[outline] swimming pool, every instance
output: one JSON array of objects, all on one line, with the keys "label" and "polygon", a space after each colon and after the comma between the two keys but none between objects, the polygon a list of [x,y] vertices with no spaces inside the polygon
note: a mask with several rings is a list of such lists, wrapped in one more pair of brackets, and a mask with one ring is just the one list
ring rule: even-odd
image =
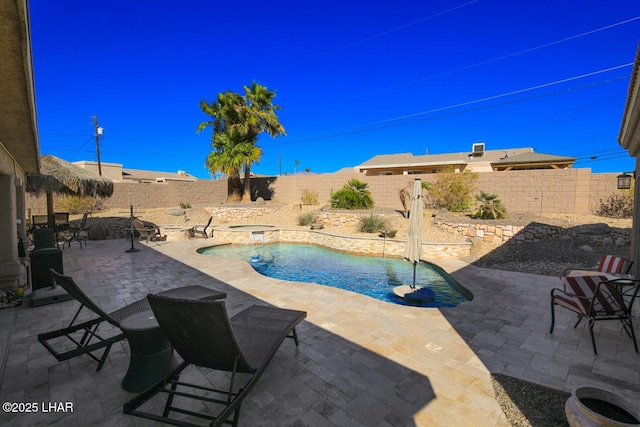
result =
[{"label": "swimming pool", "polygon": [[[410,305],[393,295],[394,286],[412,284],[413,268],[412,263],[396,258],[386,258],[352,255],[334,251],[320,246],[300,244],[277,243],[257,246],[228,245],[204,248],[197,251],[202,254],[240,259],[249,263],[258,272],[266,276],[284,280],[313,283],[334,287],[358,293],[387,302]],[[424,307],[454,307],[473,298],[472,294],[458,283],[439,267],[422,261],[418,266],[416,275],[418,284],[432,289],[436,294],[436,300],[420,305]]]}]

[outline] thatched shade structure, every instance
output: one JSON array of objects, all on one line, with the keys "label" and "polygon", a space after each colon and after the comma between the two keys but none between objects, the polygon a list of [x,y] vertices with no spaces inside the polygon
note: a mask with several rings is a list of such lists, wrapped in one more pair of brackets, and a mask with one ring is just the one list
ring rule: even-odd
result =
[{"label": "thatched shade structure", "polygon": [[41,165],[40,168],[41,174],[27,174],[27,191],[38,194],[45,192],[47,196],[47,211],[48,215],[53,215],[53,203],[52,194],[55,193],[79,196],[110,197],[113,193],[113,183],[110,179],[104,178],[90,171],[51,155],[45,155],[40,158]]}]

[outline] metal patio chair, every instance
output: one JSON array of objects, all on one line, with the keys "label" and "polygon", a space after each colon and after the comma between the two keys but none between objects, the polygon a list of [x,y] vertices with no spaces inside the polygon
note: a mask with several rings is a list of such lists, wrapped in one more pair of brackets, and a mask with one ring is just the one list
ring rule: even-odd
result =
[{"label": "metal patio chair", "polygon": [[563,276],[575,276],[599,273],[605,273],[613,275],[624,275],[628,274],[634,262],[622,256],[610,255],[603,255],[600,260],[596,268],[590,270],[569,268],[565,270]]},{"label": "metal patio chair", "polygon": [[632,321],[632,308],[640,287],[640,280],[623,278],[610,280],[605,276],[586,275],[580,276],[560,277],[565,289],[556,288],[551,290],[551,308],[552,317],[550,333],[553,333],[555,318],[555,305],[560,306],[572,311],[578,315],[578,320],[573,328],[577,327],[583,318],[587,319],[594,352],[596,355],[597,352],[593,328],[596,321],[607,320],[617,320],[621,322],[622,329],[632,338],[636,353],[639,353]]}]

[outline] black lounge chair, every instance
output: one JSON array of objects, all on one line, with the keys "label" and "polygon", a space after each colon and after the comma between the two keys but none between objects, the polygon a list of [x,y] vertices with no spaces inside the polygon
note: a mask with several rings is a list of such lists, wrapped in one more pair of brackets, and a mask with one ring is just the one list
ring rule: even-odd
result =
[{"label": "black lounge chair", "polygon": [[[298,341],[295,328],[306,316],[307,312],[254,305],[242,311],[229,319],[224,303],[220,301],[197,301],[150,295],[148,299],[158,322],[168,340],[184,361],[172,372],[168,371],[165,380],[158,383],[124,405],[124,413],[174,425],[195,426],[183,415],[209,420],[212,427],[226,423],[237,427],[242,402],[265,370],[285,338],[294,338],[297,347]],[[226,391],[178,381],[181,372],[191,364],[202,367],[231,373],[229,386]],[[189,398],[204,403],[218,414],[193,412],[183,407],[173,406],[175,396],[185,404],[183,398]],[[149,401],[159,393],[168,394],[162,415],[151,413],[157,404]],[[246,380],[238,381],[238,373],[249,374]],[[216,411],[210,404],[218,406]],[[234,382],[240,382],[239,389]],[[142,405],[149,409],[141,410]]]},{"label": "black lounge chair", "polygon": [[[81,304],[68,327],[38,335],[38,340],[59,362],[67,360],[80,355],[86,354],[99,363],[96,371],[100,371],[113,344],[125,338],[123,333],[113,333],[108,337],[103,337],[96,332],[101,323],[106,322],[118,328],[122,320],[134,314],[149,310],[149,305],[146,299],[139,300],[111,313],[106,313],[87,296],[77,285],[71,277],[60,274],[51,268],[49,271],[58,285],[62,287],[70,295]],[[61,352],[54,348],[54,344],[49,342],[65,336],[74,344],[75,348]],[[75,323],[81,311],[85,307],[98,316],[82,323]],[[103,355],[99,358],[91,353],[104,348]],[[75,334],[83,334],[80,338]]]},{"label": "black lounge chair", "polygon": [[[67,360],[80,355],[86,354],[99,363],[96,371],[100,371],[113,344],[125,338],[129,338],[137,332],[147,332],[153,329],[149,327],[143,328],[135,325],[146,311],[151,315],[151,308],[147,299],[142,299],[110,313],[106,313],[83,292],[71,277],[60,274],[52,269],[48,269],[55,280],[67,293],[80,303],[80,307],[67,327],[38,335],[38,340],[59,362]],[[185,298],[200,299],[215,299],[227,297],[225,293],[197,285],[171,289],[160,293],[162,295],[178,295]],[[119,329],[114,331],[107,337],[103,337],[97,333],[97,329],[104,321]],[[81,311],[85,307],[98,317],[80,323],[76,322]],[[65,350],[60,352],[54,348],[64,346],[59,342],[65,338],[69,339],[75,347],[70,349],[67,345]],[[101,358],[91,353],[104,348]],[[131,328],[126,328],[125,323],[133,324]],[[158,378],[162,378],[162,374]]]}]

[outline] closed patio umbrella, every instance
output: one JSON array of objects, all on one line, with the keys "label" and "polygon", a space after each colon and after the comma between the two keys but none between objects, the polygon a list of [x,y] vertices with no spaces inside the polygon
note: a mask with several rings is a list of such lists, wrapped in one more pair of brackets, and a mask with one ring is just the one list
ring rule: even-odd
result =
[{"label": "closed patio umbrella", "polygon": [[419,264],[422,248],[422,238],[423,210],[422,189],[421,180],[417,178],[414,183],[413,194],[412,192],[407,244],[404,253],[404,258],[413,263],[413,282],[411,286],[411,290],[415,290],[416,284],[416,269],[418,262]]}]

